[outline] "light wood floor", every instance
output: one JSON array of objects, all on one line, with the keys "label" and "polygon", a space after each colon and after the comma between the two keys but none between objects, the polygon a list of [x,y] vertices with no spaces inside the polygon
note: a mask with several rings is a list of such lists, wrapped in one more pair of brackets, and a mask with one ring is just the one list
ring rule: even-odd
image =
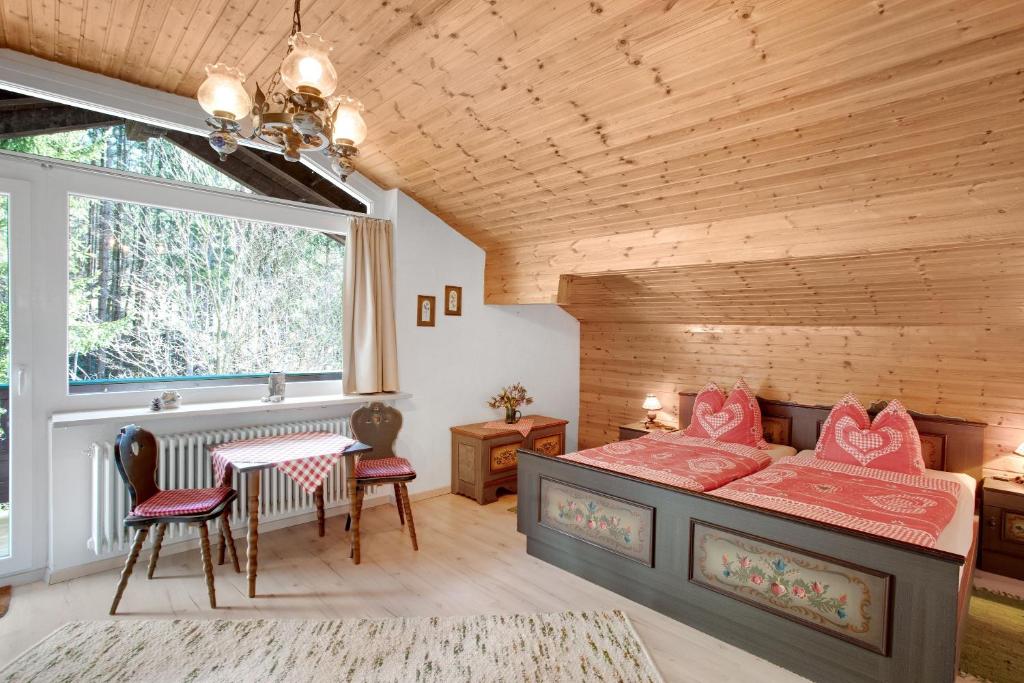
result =
[{"label": "light wood floor", "polygon": [[[317,538],[314,523],[261,535],[258,598],[245,598],[245,574],[234,574],[228,565],[217,567],[218,610],[209,610],[198,551],[162,557],[154,581],[145,580],[146,549],[126,590],[118,618],[226,618],[332,618],[358,616],[409,616],[517,613],[619,608],[629,615],[666,681],[803,681],[800,677],[525,554],[525,538],[515,531],[514,497],[507,496],[485,507],[460,496],[447,495],[413,503],[421,551],[413,552],[392,505],[378,507],[364,513],[363,562],[357,567],[350,562],[342,518],[329,518],[327,538]],[[50,586],[38,583],[15,587],[10,613],[0,620],[0,667],[66,621],[105,619],[118,574],[110,571]],[[244,557],[244,536],[239,547]]]}]

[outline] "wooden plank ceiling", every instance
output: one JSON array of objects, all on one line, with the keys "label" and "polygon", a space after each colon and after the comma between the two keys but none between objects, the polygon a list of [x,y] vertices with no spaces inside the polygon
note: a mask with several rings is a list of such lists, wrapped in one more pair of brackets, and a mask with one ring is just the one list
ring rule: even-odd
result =
[{"label": "wooden plank ceiling", "polygon": [[[753,0],[696,2],[616,0],[305,0],[303,25],[331,39],[342,85],[366,103],[370,136],[356,167],[379,184],[400,187],[488,251],[487,300],[493,303],[552,302],[560,274],[912,249],[1010,235],[1021,230],[1024,140],[1024,14],[1020,0]],[[193,97],[208,62],[225,61],[264,81],[284,56],[291,8],[288,0],[2,0],[0,36],[7,47],[170,92]]]}]

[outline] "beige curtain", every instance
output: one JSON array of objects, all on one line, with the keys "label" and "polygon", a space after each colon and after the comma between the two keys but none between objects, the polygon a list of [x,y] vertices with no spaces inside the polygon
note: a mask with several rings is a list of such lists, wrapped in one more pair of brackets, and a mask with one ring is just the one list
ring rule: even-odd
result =
[{"label": "beige curtain", "polygon": [[361,217],[350,219],[350,234],[346,242],[346,266],[345,277],[343,335],[344,352],[343,389],[345,394],[365,394],[399,390],[394,308],[392,255],[393,251],[392,225],[390,221]]}]

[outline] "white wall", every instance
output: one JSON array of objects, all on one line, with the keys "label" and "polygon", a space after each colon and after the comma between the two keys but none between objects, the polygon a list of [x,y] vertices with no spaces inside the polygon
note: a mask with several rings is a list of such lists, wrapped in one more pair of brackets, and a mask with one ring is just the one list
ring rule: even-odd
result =
[{"label": "white wall", "polygon": [[[401,390],[412,393],[414,398],[396,403],[405,416],[405,428],[399,442],[402,453],[415,462],[419,475],[414,491],[450,485],[450,426],[498,418],[504,414],[486,407],[486,401],[505,385],[521,381],[537,401],[524,411],[568,419],[567,448],[576,449],[579,398],[579,326],[577,321],[556,305],[494,306],[483,304],[485,252],[402,192],[390,191],[385,205],[395,207],[396,308]],[[447,316],[438,310],[435,327],[416,326],[416,306],[418,294],[433,295],[441,303],[445,285],[463,286],[463,316]]]}]

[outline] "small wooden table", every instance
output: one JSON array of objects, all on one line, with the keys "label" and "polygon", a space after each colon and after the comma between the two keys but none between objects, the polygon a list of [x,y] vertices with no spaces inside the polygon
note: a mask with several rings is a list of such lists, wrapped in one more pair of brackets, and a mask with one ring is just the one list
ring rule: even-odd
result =
[{"label": "small wooden table", "polygon": [[[245,475],[247,482],[247,503],[248,519],[247,542],[247,564],[248,596],[253,599],[256,594],[256,584],[258,560],[258,545],[259,499],[261,487],[261,470],[277,467],[278,462],[232,462],[230,465],[231,470]],[[372,447],[357,441],[347,447],[342,454],[345,465],[347,491],[350,504],[355,498],[355,456],[373,451]],[[318,530],[319,536],[324,536],[325,530],[323,487],[322,482],[313,494],[317,510]]]},{"label": "small wooden table", "polygon": [[629,440],[641,437],[653,432],[669,433],[678,431],[678,427],[661,423],[656,423],[649,425],[645,422],[637,422],[619,426],[619,441]]},{"label": "small wooden table", "polygon": [[528,415],[520,418],[532,420],[532,430],[525,436],[511,426],[501,429],[486,428],[484,422],[452,427],[452,459],[451,492],[474,498],[480,504],[493,503],[500,488],[515,493],[517,489],[517,449],[524,448],[551,456],[564,454],[566,420],[539,415]]}]

